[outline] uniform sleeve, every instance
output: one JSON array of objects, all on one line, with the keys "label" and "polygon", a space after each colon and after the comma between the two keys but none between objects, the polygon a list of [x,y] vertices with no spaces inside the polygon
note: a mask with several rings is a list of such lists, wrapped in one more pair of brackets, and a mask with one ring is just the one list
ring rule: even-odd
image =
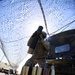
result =
[{"label": "uniform sleeve", "polygon": [[33,39],[33,37],[31,36],[27,43],[27,46],[30,46]]},{"label": "uniform sleeve", "polygon": [[45,49],[48,50],[50,49],[50,43],[46,41],[42,40],[41,41],[41,42]]},{"label": "uniform sleeve", "polygon": [[29,39],[27,43],[27,46],[30,46],[32,42],[33,38],[37,33],[37,31],[35,31]]}]

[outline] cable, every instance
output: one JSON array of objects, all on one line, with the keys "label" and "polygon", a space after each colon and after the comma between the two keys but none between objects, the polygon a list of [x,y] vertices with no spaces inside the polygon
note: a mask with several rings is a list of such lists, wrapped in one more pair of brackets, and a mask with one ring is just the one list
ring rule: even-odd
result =
[{"label": "cable", "polygon": [[12,41],[7,41],[9,42],[3,41],[5,43],[10,43],[19,41],[29,37],[30,36],[27,36],[22,38]]},{"label": "cable", "polygon": [[60,32],[62,32],[71,25],[67,25],[69,26],[65,26],[65,28]]},{"label": "cable", "polygon": [[63,28],[67,26],[67,27],[74,22],[75,22],[75,20],[73,20],[73,21],[69,23],[58,29],[50,34],[48,35],[51,35],[55,33]]},{"label": "cable", "polygon": [[49,34],[49,32],[48,31],[46,19],[43,8],[40,0],[38,0],[38,2],[40,6],[42,13],[45,25],[48,36]]},{"label": "cable", "polygon": [[0,61],[1,62],[4,57],[4,55],[3,55]]},{"label": "cable", "polygon": [[63,31],[71,25],[71,23],[75,22],[75,20],[73,20],[73,21],[67,24],[67,26],[65,26],[65,27],[61,32]]},{"label": "cable", "polygon": [[12,68],[13,68],[13,67],[10,62],[4,50],[4,46],[1,40],[0,39],[1,44],[1,48],[3,52],[7,59],[7,60]]}]

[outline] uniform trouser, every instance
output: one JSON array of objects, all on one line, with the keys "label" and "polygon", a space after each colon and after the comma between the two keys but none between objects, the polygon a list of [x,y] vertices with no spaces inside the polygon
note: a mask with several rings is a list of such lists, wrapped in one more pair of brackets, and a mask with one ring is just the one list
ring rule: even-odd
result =
[{"label": "uniform trouser", "polygon": [[25,63],[25,66],[32,66],[33,67],[38,63],[41,68],[43,68],[46,62],[45,63],[45,59],[36,59],[32,57]]},{"label": "uniform trouser", "polygon": [[[31,73],[30,69],[31,71],[33,67],[38,63],[41,68],[42,68],[46,65],[43,64],[45,64],[45,60],[43,59],[35,59],[31,57],[29,60],[28,58],[28,60],[22,68],[21,73],[21,75],[31,75],[29,74],[28,74],[28,70],[30,74]],[[37,60],[39,61],[36,61]]]},{"label": "uniform trouser", "polygon": [[[44,68],[46,65],[45,59],[34,59],[32,56],[30,59],[28,59],[28,60],[23,67],[21,72],[21,75],[28,75],[28,74],[26,74],[27,73],[27,70],[30,70],[28,68],[31,68],[32,69],[37,63],[39,64],[39,67]],[[23,70],[24,70],[24,74],[23,74]],[[24,70],[24,68],[27,68]],[[29,72],[30,73],[30,71]],[[26,72],[25,72],[26,71]]]}]

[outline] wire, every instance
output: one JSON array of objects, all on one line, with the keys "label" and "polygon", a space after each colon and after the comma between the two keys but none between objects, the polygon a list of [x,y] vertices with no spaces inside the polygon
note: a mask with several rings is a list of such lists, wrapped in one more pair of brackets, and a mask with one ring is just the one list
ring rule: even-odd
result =
[{"label": "wire", "polygon": [[75,22],[75,20],[73,20],[73,21],[67,24],[67,26],[65,26],[65,27],[61,32],[63,31],[71,25],[71,23]]},{"label": "wire", "polygon": [[3,55],[0,61],[1,62],[3,60],[4,56],[5,55]]},{"label": "wire", "polygon": [[42,13],[45,25],[48,36],[49,34],[49,32],[48,31],[46,19],[43,8],[40,0],[38,0],[38,2],[40,6]]},{"label": "wire", "polygon": [[0,39],[1,44],[1,48],[3,52],[7,59],[7,60],[12,68],[13,68],[13,67],[10,62],[4,50],[4,46],[1,40]]},{"label": "wire", "polygon": [[9,42],[3,41],[5,43],[10,43],[19,41],[29,37],[30,36],[27,36],[22,38],[12,41],[7,41]]},{"label": "wire", "polygon": [[[52,35],[63,28],[66,27],[66,28],[71,25],[72,23],[75,22],[75,20],[73,20],[73,21],[65,25],[64,26],[51,33],[51,34],[48,35]],[[66,27],[67,26],[67,27]]]}]

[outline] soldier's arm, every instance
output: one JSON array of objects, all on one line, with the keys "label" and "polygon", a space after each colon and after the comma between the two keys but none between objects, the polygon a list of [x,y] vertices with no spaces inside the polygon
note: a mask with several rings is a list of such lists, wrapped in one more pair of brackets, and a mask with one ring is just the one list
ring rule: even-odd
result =
[{"label": "soldier's arm", "polygon": [[30,46],[33,39],[33,37],[31,36],[27,43],[27,46]]},{"label": "soldier's arm", "polygon": [[30,46],[34,36],[38,33],[37,32],[36,30],[29,39],[27,43],[27,46]]},{"label": "soldier's arm", "polygon": [[49,42],[42,40],[41,41],[41,42],[45,49],[48,50],[50,49],[50,46]]}]

